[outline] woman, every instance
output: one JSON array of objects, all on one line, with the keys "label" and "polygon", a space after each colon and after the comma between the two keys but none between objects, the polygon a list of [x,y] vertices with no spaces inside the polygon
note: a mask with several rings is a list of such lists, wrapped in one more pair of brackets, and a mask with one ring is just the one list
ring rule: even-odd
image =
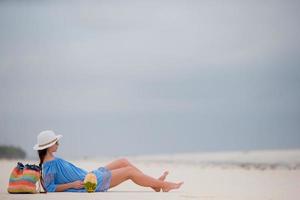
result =
[{"label": "woman", "polygon": [[[59,144],[58,142],[62,135],[56,135],[52,130],[47,130],[41,132],[37,137],[37,143],[33,148],[38,151],[40,162],[39,166],[41,167],[42,171],[41,182],[45,190],[49,192],[85,192],[83,181],[87,173],[87,171],[77,167],[70,162],[54,156],[53,153],[57,151]],[[140,170],[125,159],[120,159],[110,163],[104,167],[101,167],[92,171],[97,177],[97,183],[96,192],[104,192],[111,188],[116,186],[125,181],[130,179],[135,183],[141,186],[147,187],[151,187],[154,191],[158,192],[162,191],[167,192],[173,189],[178,189],[184,182],[176,183],[164,181],[168,173],[166,171],[162,176],[157,179],[146,175]]]}]

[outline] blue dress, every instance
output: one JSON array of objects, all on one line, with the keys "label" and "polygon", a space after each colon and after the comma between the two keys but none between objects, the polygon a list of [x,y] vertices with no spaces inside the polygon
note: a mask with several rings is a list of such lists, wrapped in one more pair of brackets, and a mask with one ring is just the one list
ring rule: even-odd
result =
[{"label": "blue dress", "polygon": [[[79,180],[83,181],[85,177],[88,172],[85,170],[77,167],[71,163],[67,161],[57,157],[56,156],[53,160],[47,161],[43,163],[42,168],[43,177],[46,188],[48,192],[55,192],[58,184],[63,184],[73,182]],[[109,189],[111,178],[111,173],[106,167],[101,167],[92,171],[97,177],[97,183],[96,192],[105,192]],[[70,188],[72,189],[65,190],[65,192],[86,192],[85,188],[79,189]]]}]

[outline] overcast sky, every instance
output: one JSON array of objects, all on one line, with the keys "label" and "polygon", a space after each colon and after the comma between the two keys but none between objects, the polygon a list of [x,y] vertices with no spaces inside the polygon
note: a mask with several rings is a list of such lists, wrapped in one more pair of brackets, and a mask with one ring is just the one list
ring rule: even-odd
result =
[{"label": "overcast sky", "polygon": [[0,144],[10,144],[20,146],[31,156],[36,155],[32,148],[40,131],[50,128],[63,136],[58,154],[67,157],[98,156],[234,150],[269,149],[281,149],[300,148],[300,4],[296,1],[213,1],[209,0],[199,1],[74,1],[0,1]]}]

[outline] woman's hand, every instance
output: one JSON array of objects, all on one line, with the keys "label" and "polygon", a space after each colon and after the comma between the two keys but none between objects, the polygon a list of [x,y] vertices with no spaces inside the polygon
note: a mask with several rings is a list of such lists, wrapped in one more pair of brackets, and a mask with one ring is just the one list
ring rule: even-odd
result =
[{"label": "woman's hand", "polygon": [[77,180],[79,181],[75,181],[71,183],[71,187],[75,189],[80,189],[84,187],[84,185],[83,181]]}]

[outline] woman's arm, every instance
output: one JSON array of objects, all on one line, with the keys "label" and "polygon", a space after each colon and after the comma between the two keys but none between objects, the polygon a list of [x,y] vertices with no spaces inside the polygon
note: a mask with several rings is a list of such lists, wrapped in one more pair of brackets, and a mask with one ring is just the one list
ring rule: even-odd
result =
[{"label": "woman's arm", "polygon": [[83,181],[78,180],[78,181],[73,182],[64,184],[58,184],[55,191],[58,192],[62,192],[68,189],[72,188],[76,189],[80,189],[83,188]]}]

